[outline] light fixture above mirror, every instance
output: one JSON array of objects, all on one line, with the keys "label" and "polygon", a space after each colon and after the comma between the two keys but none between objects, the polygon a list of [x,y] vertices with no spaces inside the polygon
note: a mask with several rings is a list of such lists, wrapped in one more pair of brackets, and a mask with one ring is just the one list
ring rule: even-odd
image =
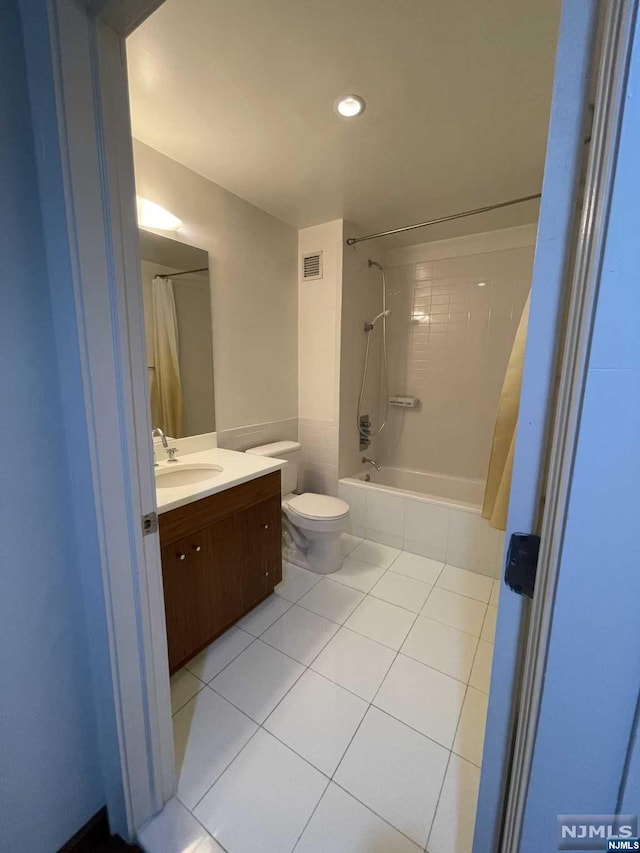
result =
[{"label": "light fixture above mirror", "polygon": [[179,229],[182,224],[182,220],[158,204],[142,197],[136,195],[138,225],[142,228],[148,228],[167,231],[175,231]]}]

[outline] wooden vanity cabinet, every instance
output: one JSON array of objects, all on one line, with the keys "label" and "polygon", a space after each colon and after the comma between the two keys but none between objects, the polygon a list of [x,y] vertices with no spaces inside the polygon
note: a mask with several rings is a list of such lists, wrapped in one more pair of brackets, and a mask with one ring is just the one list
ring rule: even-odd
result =
[{"label": "wooden vanity cabinet", "polygon": [[174,672],[272,592],[274,587],[282,580],[280,471],[278,471],[162,514],[159,518],[161,553],[170,671]]}]

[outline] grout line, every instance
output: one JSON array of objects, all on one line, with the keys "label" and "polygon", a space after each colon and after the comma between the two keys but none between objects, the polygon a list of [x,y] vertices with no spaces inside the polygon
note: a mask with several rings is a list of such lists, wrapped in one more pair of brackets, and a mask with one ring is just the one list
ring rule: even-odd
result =
[{"label": "grout line", "polygon": [[393,824],[387,819],[374,810],[371,806],[359,799],[354,793],[350,791],[338,782],[332,779],[331,783],[335,785],[375,816],[396,832],[404,837],[412,843],[416,848],[421,849],[419,843],[409,836],[402,830]]},{"label": "grout line", "polygon": [[428,849],[431,836],[436,819],[444,787],[451,762],[452,751],[449,751],[449,753],[438,796],[430,825],[428,829],[426,845],[425,844],[424,853],[429,853]]},{"label": "grout line", "polygon": [[320,805],[328,789],[331,784],[331,779],[328,779],[327,784],[324,789],[323,792],[304,825],[293,846],[291,849],[291,853],[295,853],[294,852],[313,817]]},{"label": "grout line", "polygon": [[461,706],[452,741],[452,746],[449,752],[449,756],[446,769],[443,778],[431,825],[429,831],[427,841],[425,848],[425,853],[428,853],[428,847],[439,805],[447,775],[451,761],[451,757],[454,753],[453,749],[456,739],[461,720],[465,702],[467,697],[469,685],[467,685]]},{"label": "grout line", "polygon": [[[223,770],[217,775],[205,792],[189,811],[195,816],[194,812],[195,810],[209,793],[214,786],[219,781],[239,755],[240,755],[252,740],[260,729],[260,727],[258,727],[247,740],[245,744],[241,748],[230,760],[225,766]],[[250,717],[251,722],[256,723]],[[226,697],[220,697],[224,699]],[[235,708],[239,711],[240,709]],[[216,695],[221,695],[220,693]],[[244,716],[249,716],[245,714]]]}]

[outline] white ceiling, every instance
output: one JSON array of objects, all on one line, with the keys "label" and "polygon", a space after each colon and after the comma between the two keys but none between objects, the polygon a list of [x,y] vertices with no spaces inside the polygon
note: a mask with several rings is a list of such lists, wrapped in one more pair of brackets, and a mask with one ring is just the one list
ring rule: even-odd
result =
[{"label": "white ceiling", "polygon": [[[343,216],[367,231],[381,230],[537,192],[541,184],[560,0],[231,0],[168,0],[127,40],[134,137],[298,228]],[[486,217],[461,220],[457,233],[534,220],[535,206],[525,205]],[[364,96],[368,108],[360,118],[348,121],[333,114],[333,103],[339,95],[351,92]]]}]

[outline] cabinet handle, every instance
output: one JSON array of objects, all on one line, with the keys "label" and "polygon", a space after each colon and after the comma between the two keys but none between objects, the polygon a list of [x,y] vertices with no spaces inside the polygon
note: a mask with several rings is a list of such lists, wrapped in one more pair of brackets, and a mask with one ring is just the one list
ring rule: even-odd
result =
[{"label": "cabinet handle", "polygon": [[269,575],[269,571],[266,571],[265,574],[266,577],[270,576]]},{"label": "cabinet handle", "polygon": [[180,561],[184,561],[186,559],[186,555],[183,553],[179,553],[177,556]]},{"label": "cabinet handle", "polygon": [[199,552],[201,551],[201,546],[199,545],[194,545],[193,548],[194,551]]},{"label": "cabinet handle", "polygon": [[263,526],[265,530],[269,528],[269,524],[264,524]]}]

